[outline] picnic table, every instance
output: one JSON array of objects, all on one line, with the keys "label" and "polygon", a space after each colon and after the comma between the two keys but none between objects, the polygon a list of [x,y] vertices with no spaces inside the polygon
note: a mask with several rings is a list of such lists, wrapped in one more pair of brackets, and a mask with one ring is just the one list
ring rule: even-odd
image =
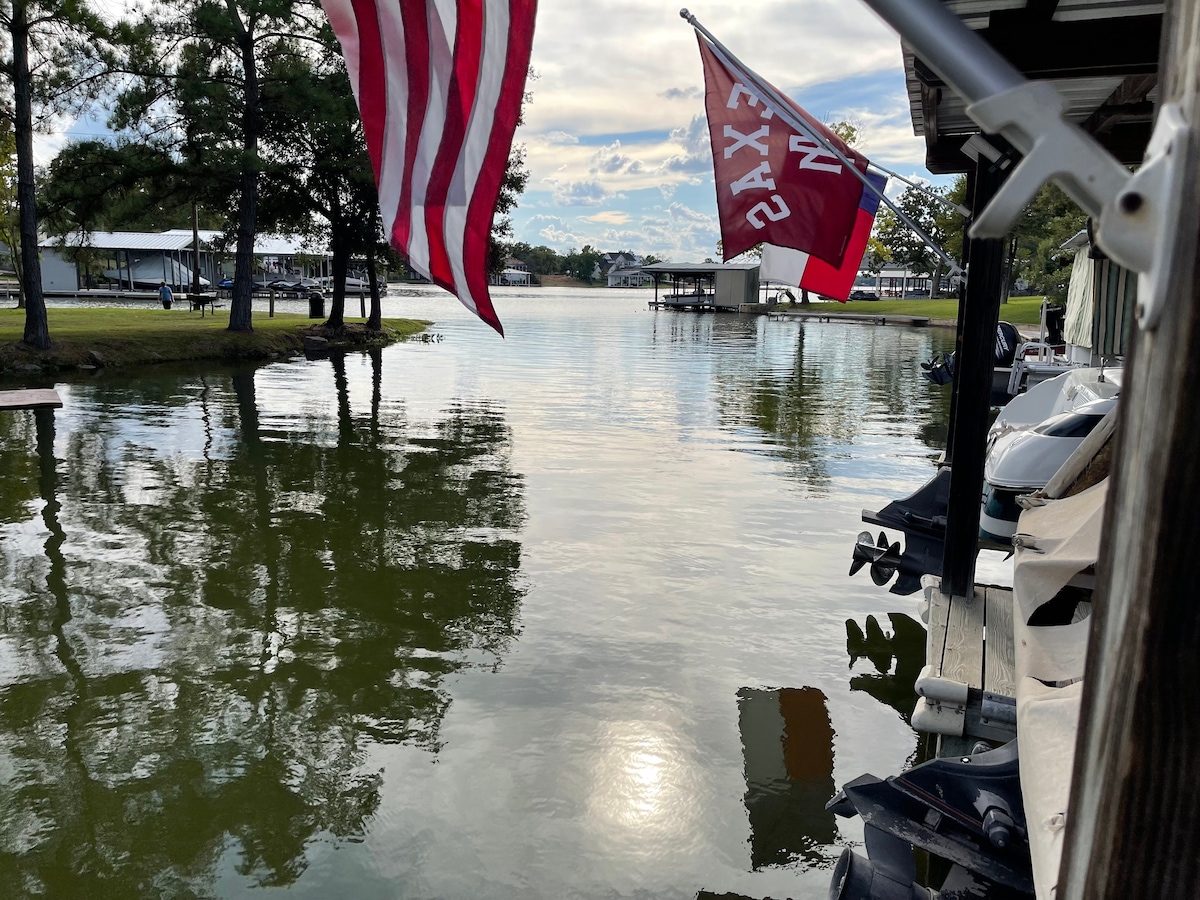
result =
[{"label": "picnic table", "polygon": [[215,315],[215,312],[218,307],[223,307],[224,303],[218,303],[218,296],[214,294],[194,294],[189,296],[190,307],[191,311],[200,310],[202,318],[205,316],[205,307],[207,306],[210,313]]}]

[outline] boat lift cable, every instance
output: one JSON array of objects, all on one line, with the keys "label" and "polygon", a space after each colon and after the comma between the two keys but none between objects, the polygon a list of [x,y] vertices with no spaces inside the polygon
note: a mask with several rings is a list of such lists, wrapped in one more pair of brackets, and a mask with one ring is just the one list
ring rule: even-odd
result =
[{"label": "boat lift cable", "polygon": [[886,195],[885,191],[877,188],[870,180],[839,148],[809,126],[791,107],[790,102],[747,67],[733,54],[685,8],[680,10],[680,16],[711,43],[716,54],[728,68],[739,70],[753,85],[773,113],[779,116],[788,125],[815,143],[823,147],[838,159],[885,205],[948,266],[952,277],[963,270],[952,257]]}]

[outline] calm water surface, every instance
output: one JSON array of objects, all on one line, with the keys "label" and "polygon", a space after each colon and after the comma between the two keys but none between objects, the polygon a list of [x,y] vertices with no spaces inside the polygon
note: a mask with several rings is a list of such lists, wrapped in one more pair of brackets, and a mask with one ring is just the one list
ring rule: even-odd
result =
[{"label": "calm water surface", "polygon": [[0,433],[0,895],[70,897],[263,896],[373,898],[695,898],[700,891],[779,897],[825,897],[832,860],[862,832],[822,810],[835,785],[868,771],[890,775],[915,755],[918,739],[905,721],[922,640],[848,641],[846,620],[915,612],[915,602],[846,575],[860,511],[911,491],[929,476],[943,437],[949,394],[920,380],[917,364],[953,339],[945,332],[646,311],[647,292],[502,290],[495,299],[509,336],[502,341],[439,291],[420,289],[388,297],[384,313],[434,319],[433,340],[318,361],[98,374],[58,385],[66,407],[54,415],[2,414]]}]

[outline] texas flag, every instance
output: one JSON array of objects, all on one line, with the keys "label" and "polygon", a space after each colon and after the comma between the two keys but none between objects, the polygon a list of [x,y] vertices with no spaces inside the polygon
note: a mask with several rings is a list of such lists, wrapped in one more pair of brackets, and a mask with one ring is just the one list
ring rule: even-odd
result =
[{"label": "texas flag", "polygon": [[[753,73],[739,65],[697,33],[705,78],[705,104],[709,127],[724,257],[726,261],[765,241],[802,251],[838,267],[846,257],[864,187],[859,177],[830,147],[834,148],[864,174],[869,163],[820,122]],[[787,104],[780,110],[769,98],[773,93]]]},{"label": "texas flag", "polygon": [[[847,244],[842,264],[836,267],[804,252],[767,243],[762,244],[762,257],[759,274],[761,280],[782,283],[799,287],[844,302],[852,288],[865,252],[879,203],[879,195],[874,191],[864,190],[859,205],[854,226]],[[886,176],[870,171],[866,176],[881,193],[886,183]]]}]

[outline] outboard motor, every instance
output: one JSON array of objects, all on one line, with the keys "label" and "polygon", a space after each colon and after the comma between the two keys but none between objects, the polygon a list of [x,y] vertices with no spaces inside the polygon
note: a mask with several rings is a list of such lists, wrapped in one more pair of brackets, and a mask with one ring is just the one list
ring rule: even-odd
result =
[{"label": "outboard motor", "polygon": [[921,363],[922,375],[935,384],[941,386],[952,383],[954,375],[956,358],[954,353],[944,352],[939,355],[935,354],[928,362]]},{"label": "outboard motor", "polygon": [[[900,870],[881,862],[876,851],[867,860],[846,847],[834,868],[828,896],[830,900],[930,900],[932,895],[929,889],[914,883],[916,871],[910,847],[906,845],[901,850],[907,858],[907,866]],[[876,829],[868,829],[868,843],[871,833],[880,834]]]},{"label": "outboard motor", "polygon": [[994,353],[994,365],[998,367],[1007,367],[1013,364],[1020,341],[1020,335],[1016,327],[1009,323],[1001,321],[997,325],[997,330]]},{"label": "outboard motor", "polygon": [[[919,847],[961,869],[983,892],[963,896],[1033,896],[1033,885],[1025,817],[1020,789],[1017,743],[1015,739],[997,750],[987,750],[957,759],[937,759],[885,780],[866,774],[845,785],[826,807],[844,818],[858,814],[864,821],[868,860],[857,857],[847,848],[836,867],[829,891],[830,900],[908,900],[932,897],[928,890],[913,883],[917,874],[910,847]],[[958,894],[944,886],[941,895],[944,899]]]},{"label": "outboard motor", "polygon": [[[1004,368],[1012,365],[1021,342],[1020,335],[1016,327],[1007,322],[998,322],[994,347],[994,366]],[[948,384],[954,379],[957,350],[953,353],[945,352],[934,355],[929,361],[921,363],[922,375],[935,384],[940,385]]]}]

